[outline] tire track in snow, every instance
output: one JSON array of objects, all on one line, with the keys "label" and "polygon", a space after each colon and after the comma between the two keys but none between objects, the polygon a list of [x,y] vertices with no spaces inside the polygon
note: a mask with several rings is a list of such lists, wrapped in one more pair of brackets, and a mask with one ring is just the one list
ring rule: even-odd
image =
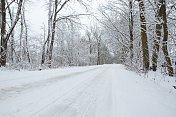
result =
[{"label": "tire track in snow", "polygon": [[[69,104],[68,108],[64,109],[66,110],[61,113],[63,114],[58,116],[61,117],[70,117],[74,116],[71,113],[72,110],[71,109],[75,107],[77,107],[77,109],[76,110],[78,111],[76,116],[77,117],[86,117],[88,112],[89,112],[89,110],[95,103],[97,99],[97,94],[99,89],[100,91],[100,87],[97,87],[98,84],[99,86],[100,81],[104,81],[104,79],[99,77],[101,76],[101,74],[105,72],[105,69],[104,71],[96,76],[95,77],[93,80],[86,85],[85,86],[82,90],[79,91],[81,92],[75,93],[75,96],[73,100],[69,100],[67,104],[68,106]],[[82,110],[80,113],[78,110]],[[68,95],[67,97],[69,97]],[[65,100],[67,100],[66,98]]]},{"label": "tire track in snow", "polygon": [[[66,92],[65,93],[62,97],[59,97],[54,100],[45,106],[43,107],[38,111],[34,113],[30,116],[28,117],[33,117],[39,113],[42,113],[36,117],[40,117],[50,116],[55,117],[79,117],[86,117],[88,111],[95,103],[98,96],[97,96],[98,91],[102,85],[100,83],[104,82],[105,81],[101,78],[100,78],[107,69],[103,69],[100,73],[96,74],[93,78],[84,81],[70,90]],[[53,115],[49,115],[45,114],[46,111],[47,113],[47,110],[52,111]],[[83,111],[79,112],[77,111],[81,109],[85,111]],[[77,116],[73,115],[75,114],[79,114]],[[43,115],[42,112],[45,113]],[[96,86],[99,85],[98,87]],[[53,106],[54,105],[56,106]]]},{"label": "tire track in snow", "polygon": [[58,76],[51,78],[47,78],[49,79],[41,80],[36,82],[28,83],[30,84],[25,84],[17,86],[9,87],[5,88],[1,88],[0,91],[0,99],[7,99],[9,97],[13,97],[15,93],[17,95],[24,91],[32,88],[32,89],[40,87],[45,87],[47,85],[51,85],[53,83],[57,83],[59,81],[63,81],[72,77],[76,77],[75,76],[83,74],[89,72],[93,71],[97,69],[99,69],[99,67],[97,68],[89,69],[84,71],[76,72],[70,74]]}]

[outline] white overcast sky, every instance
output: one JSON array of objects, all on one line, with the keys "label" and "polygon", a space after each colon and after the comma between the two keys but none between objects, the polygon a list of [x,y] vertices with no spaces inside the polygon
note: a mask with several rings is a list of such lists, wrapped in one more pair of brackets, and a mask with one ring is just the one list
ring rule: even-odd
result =
[{"label": "white overcast sky", "polygon": [[[29,0],[31,1],[30,3],[26,5],[26,17],[32,33],[36,35],[37,34],[38,34],[42,33],[42,26],[45,24],[47,27],[47,17],[48,19],[47,15],[48,13],[47,9],[46,2],[50,0]],[[97,9],[100,4],[104,4],[106,0],[92,0],[92,2],[89,2],[89,6],[91,7],[92,12],[97,12]],[[94,19],[89,19],[86,17],[84,18],[82,18],[82,22],[83,22],[88,25],[91,24],[93,24],[91,23],[95,21],[91,21]],[[83,11],[83,10],[79,5],[74,2],[73,9],[74,9],[78,12]],[[75,0],[71,0],[73,1]]]}]

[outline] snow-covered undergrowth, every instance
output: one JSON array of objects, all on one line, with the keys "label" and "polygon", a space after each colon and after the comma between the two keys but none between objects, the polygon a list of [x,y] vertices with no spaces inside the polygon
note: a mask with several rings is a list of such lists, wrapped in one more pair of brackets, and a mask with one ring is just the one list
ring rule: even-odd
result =
[{"label": "snow-covered undergrowth", "polygon": [[150,71],[146,77],[145,75],[146,78],[154,82],[155,83],[157,84],[155,85],[160,85],[171,90],[172,91],[176,91],[176,89],[174,89],[174,86],[176,86],[176,76],[172,77],[169,77],[171,76],[161,74],[159,71],[157,72]]},{"label": "snow-covered undergrowth", "polygon": [[125,69],[131,71],[136,72],[137,75],[141,76],[141,78],[143,78],[145,80],[153,82],[157,85],[159,85],[171,90],[171,91],[175,92],[173,91],[176,91],[176,90],[173,90],[176,85],[176,75],[175,73],[174,77],[167,76],[169,75],[164,73],[162,69],[160,69],[157,71],[156,72],[150,71],[148,73],[144,73],[136,68],[131,68],[130,66],[126,65],[125,64]]},{"label": "snow-covered undergrowth", "polygon": [[176,89],[172,88],[175,84],[175,78],[168,77],[164,76],[159,73],[150,72],[146,75],[142,74],[138,74],[134,72],[126,70],[125,66],[119,65],[114,64],[112,65],[92,66],[86,67],[77,67],[65,68],[37,71],[0,71],[0,117],[175,117],[176,113]]}]

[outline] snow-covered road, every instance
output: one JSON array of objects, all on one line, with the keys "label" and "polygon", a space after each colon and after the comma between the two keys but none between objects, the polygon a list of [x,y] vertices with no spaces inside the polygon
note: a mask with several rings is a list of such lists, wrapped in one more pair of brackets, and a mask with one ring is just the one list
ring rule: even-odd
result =
[{"label": "snow-covered road", "polygon": [[85,67],[75,67],[71,68],[50,70],[25,72],[0,72],[0,117],[175,117],[176,113],[176,94],[171,90],[139,76],[135,73],[128,71],[121,65],[117,65],[108,65]]}]

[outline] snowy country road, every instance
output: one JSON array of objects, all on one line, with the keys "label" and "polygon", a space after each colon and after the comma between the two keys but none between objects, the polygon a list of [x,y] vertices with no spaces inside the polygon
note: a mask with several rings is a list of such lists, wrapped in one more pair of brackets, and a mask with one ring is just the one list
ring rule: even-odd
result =
[{"label": "snowy country road", "polygon": [[125,68],[121,65],[114,65],[108,65],[85,67],[77,67],[61,69],[50,70],[23,72],[9,72],[8,76],[6,72],[1,72],[0,81],[0,117],[175,117],[176,113],[176,97],[175,93],[170,93],[170,90],[145,79],[133,72],[125,70]]}]

